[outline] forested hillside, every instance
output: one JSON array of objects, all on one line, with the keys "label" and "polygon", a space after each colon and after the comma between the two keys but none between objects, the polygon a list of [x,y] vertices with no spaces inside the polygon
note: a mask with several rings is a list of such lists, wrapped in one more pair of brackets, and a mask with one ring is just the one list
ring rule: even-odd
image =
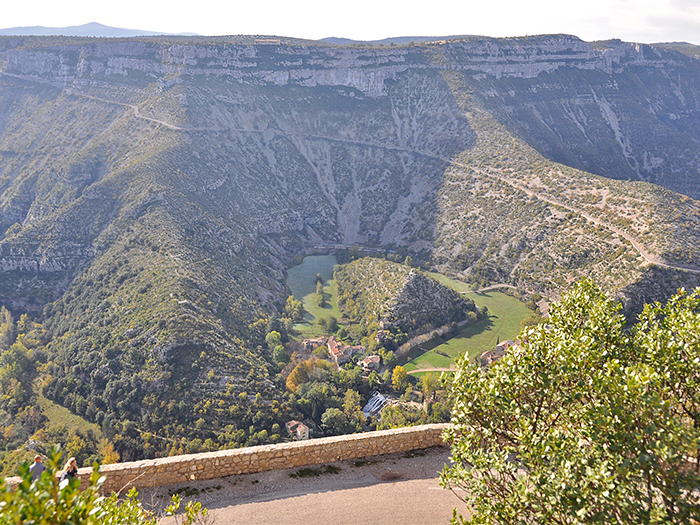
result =
[{"label": "forested hillside", "polygon": [[[33,391],[98,425],[124,459],[269,441],[287,419],[314,412],[286,390],[286,379],[273,351],[293,339],[291,313],[286,309],[285,269],[309,250],[329,250],[356,245],[383,252],[409,254],[413,265],[439,270],[480,286],[503,281],[523,293],[554,297],[581,276],[593,276],[601,286],[625,300],[628,310],[695,283],[700,265],[699,147],[700,67],[696,59],[674,50],[612,41],[590,44],[571,36],[554,36],[499,40],[478,38],[400,46],[340,46],[283,39],[280,45],[255,44],[254,37],[97,39],[26,37],[0,37],[0,299],[13,323],[22,322],[39,346],[26,345],[31,366],[2,384],[4,396]],[[4,404],[3,421],[13,421],[31,400],[23,396],[17,408]],[[6,447],[16,446],[19,438],[4,438]]]}]

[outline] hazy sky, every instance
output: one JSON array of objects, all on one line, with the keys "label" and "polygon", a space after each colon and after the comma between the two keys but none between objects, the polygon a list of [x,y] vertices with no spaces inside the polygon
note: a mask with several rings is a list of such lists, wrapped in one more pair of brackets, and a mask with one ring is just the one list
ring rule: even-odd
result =
[{"label": "hazy sky", "polygon": [[700,44],[700,0],[496,0],[359,0],[338,2],[329,0],[173,0],[163,1],[141,0],[123,0],[107,2],[95,0],[4,0],[0,16],[0,28],[37,25],[60,27],[95,22],[117,27],[165,32],[191,32],[208,35],[259,34],[316,39],[333,36],[364,40],[372,40],[398,36],[436,36],[463,35],[514,36],[553,33],[573,34],[589,41],[612,38],[641,42],[684,41]]}]

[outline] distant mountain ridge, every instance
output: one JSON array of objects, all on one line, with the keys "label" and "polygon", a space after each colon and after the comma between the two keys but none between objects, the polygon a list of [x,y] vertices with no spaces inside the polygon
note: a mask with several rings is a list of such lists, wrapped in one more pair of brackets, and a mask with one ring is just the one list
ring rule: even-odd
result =
[{"label": "distant mountain ridge", "polygon": [[[173,35],[170,33],[166,33],[151,31],[111,27],[95,22],[76,26],[60,27],[31,26],[0,29],[0,35],[5,36],[67,36],[90,37],[123,38],[142,36]],[[187,36],[193,36],[197,33],[179,33],[176,35]]]},{"label": "distant mountain ridge", "polygon": [[484,37],[472,35],[455,35],[451,36],[419,36],[397,37],[393,37],[377,40],[356,40],[347,38],[329,37],[321,39],[320,41],[332,44],[341,45],[366,44],[375,45],[403,45],[413,43],[424,43],[459,39],[470,38],[484,38]]}]

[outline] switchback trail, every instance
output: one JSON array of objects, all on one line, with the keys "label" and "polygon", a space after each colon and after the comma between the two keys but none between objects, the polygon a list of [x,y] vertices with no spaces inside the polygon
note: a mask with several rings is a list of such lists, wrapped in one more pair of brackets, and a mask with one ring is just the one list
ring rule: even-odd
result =
[{"label": "switchback trail", "polygon": [[501,283],[503,284],[497,284],[478,289],[479,290],[471,290],[460,292],[462,294],[476,293],[480,293],[500,288],[504,288],[517,289],[517,287],[509,284]]}]

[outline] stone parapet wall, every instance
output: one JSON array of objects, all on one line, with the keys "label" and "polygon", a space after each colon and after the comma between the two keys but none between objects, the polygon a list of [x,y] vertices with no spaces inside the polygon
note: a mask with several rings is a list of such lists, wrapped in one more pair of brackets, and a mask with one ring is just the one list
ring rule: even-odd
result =
[{"label": "stone parapet wall", "polygon": [[[322,438],[286,443],[227,450],[105,465],[101,467],[101,473],[107,477],[103,487],[106,492],[123,491],[132,487],[145,488],[245,474],[299,467],[422,449],[444,445],[441,436],[448,424],[433,424],[388,430]],[[93,468],[80,468],[78,473],[85,485]],[[8,484],[18,483],[18,478],[7,478]]]}]

